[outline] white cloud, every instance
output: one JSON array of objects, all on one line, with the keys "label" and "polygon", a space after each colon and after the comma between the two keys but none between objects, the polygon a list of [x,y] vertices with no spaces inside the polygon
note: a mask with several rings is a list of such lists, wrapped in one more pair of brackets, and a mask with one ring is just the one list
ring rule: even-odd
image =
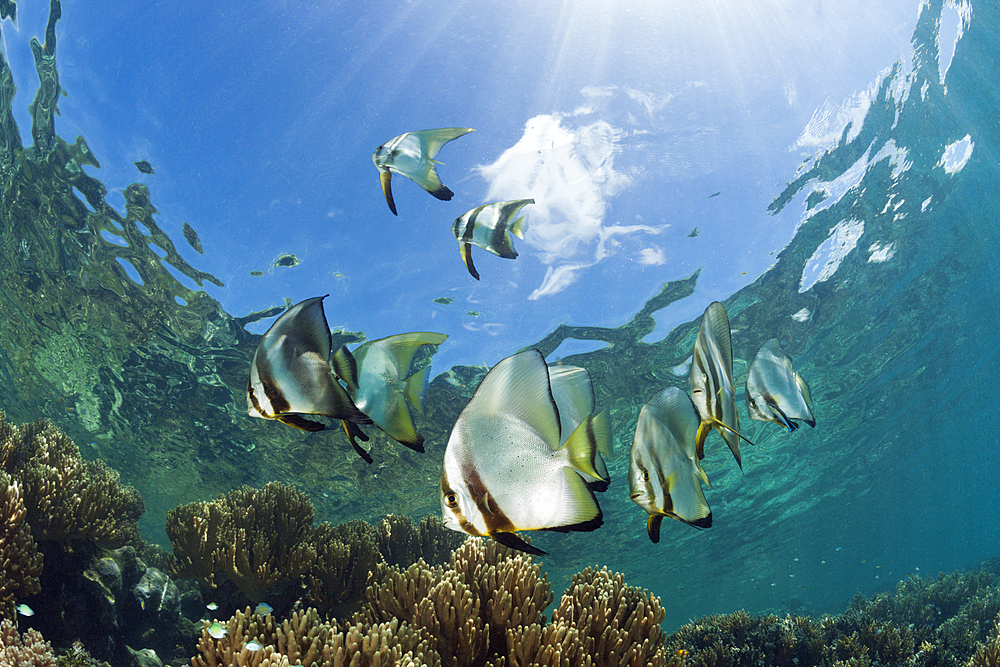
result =
[{"label": "white cloud", "polygon": [[640,251],[639,262],[641,264],[649,266],[659,266],[666,263],[666,258],[663,250],[659,247],[655,245],[649,248],[645,248]]},{"label": "white cloud", "polygon": [[962,170],[971,157],[975,144],[971,139],[971,136],[967,134],[964,138],[948,145],[945,149],[941,159],[938,164],[943,167],[946,173],[952,174]]},{"label": "white cloud", "polygon": [[[528,227],[524,242],[538,251],[543,263],[550,265],[542,284],[531,295],[532,300],[558,293],[576,281],[581,271],[608,256],[608,243],[616,236],[639,232],[658,233],[657,229],[643,225],[604,225],[609,199],[617,195],[631,183],[630,177],[614,169],[614,161],[623,132],[602,119],[578,126],[572,126],[572,116],[554,113],[534,117],[527,122],[523,136],[493,163],[479,168],[480,173],[489,184],[487,199],[491,201],[532,198],[536,203],[524,210],[528,215]],[[595,98],[613,94],[613,89],[594,89],[585,90],[588,97]]]}]

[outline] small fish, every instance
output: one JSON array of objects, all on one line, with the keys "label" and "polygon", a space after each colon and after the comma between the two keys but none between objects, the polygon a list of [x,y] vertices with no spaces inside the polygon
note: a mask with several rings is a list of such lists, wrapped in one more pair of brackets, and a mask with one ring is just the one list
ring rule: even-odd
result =
[{"label": "small fish", "polygon": [[742,465],[739,444],[741,438],[746,440],[739,432],[739,418],[736,406],[733,372],[731,333],[728,317],[723,304],[713,301],[705,310],[694,347],[692,364],[689,378],[692,400],[700,416],[701,424],[697,431],[696,448],[699,460],[704,459],[704,443],[713,428],[717,430],[728,445],[741,469]]},{"label": "small fish", "polygon": [[364,343],[351,353],[343,346],[333,355],[332,364],[334,371],[346,384],[348,392],[354,403],[378,427],[395,440],[419,452],[423,452],[424,438],[416,431],[408,404],[422,412],[422,399],[427,387],[430,365],[410,375],[414,354],[425,345],[440,345],[447,339],[447,335],[433,332],[415,332],[396,335]]},{"label": "small fish", "polygon": [[245,648],[251,651],[258,651],[263,649],[263,645],[253,639],[245,644]]},{"label": "small fish", "polygon": [[253,417],[278,420],[287,425],[307,431],[318,431],[327,428],[323,423],[303,418],[303,414],[320,415],[355,423],[371,423],[370,419],[356,407],[344,389],[335,379],[329,365],[332,342],[322,303],[325,296],[308,299],[293,306],[278,318],[260,340],[251,366],[247,389],[248,414]]},{"label": "small fish", "polygon": [[372,155],[372,159],[379,172],[381,185],[387,204],[395,216],[397,212],[391,190],[391,176],[393,172],[409,178],[439,200],[452,200],[453,192],[443,185],[436,171],[434,159],[444,144],[475,130],[468,128],[457,128],[453,127],[405,133],[392,139],[377,147]]},{"label": "small fish", "polygon": [[215,611],[219,608],[218,604],[214,602],[209,602],[211,603],[206,604],[206,609],[210,611]]},{"label": "small fish", "polygon": [[601,474],[593,464],[600,450],[610,450],[610,432],[605,414],[587,415],[568,438],[562,439],[559,413],[551,388],[549,370],[540,351],[532,349],[505,358],[488,372],[457,419],[447,443],[441,475],[441,506],[446,527],[477,536],[488,536],[509,547],[538,555],[545,554],[515,534],[520,530],[591,531],[603,524],[603,514],[588,482],[601,479]]},{"label": "small fish", "polygon": [[208,631],[211,637],[215,639],[220,639],[228,635],[228,630],[221,624],[217,621],[213,621],[208,627]]},{"label": "small fish", "polygon": [[712,524],[712,513],[704,494],[701,483],[711,488],[707,475],[701,466],[696,451],[696,437],[701,421],[696,409],[688,395],[676,387],[668,387],[648,401],[641,409],[631,450],[629,469],[630,499],[648,512],[647,530],[650,540],[655,543],[659,542],[660,525],[664,515],[699,528],[709,528]]},{"label": "small fish", "polygon": [[523,216],[511,221],[525,205],[534,204],[534,199],[522,199],[486,204],[482,205],[465,213],[453,222],[452,231],[459,243],[460,254],[470,274],[478,281],[480,277],[472,261],[471,248],[474,244],[502,258],[513,259],[518,256],[512,245],[511,234],[523,239],[525,220]]},{"label": "small fish", "polygon": [[35,613],[31,607],[23,603],[19,603],[15,608],[18,614],[23,616],[30,617],[34,615]]},{"label": "small fish", "polygon": [[805,381],[792,367],[792,360],[783,351],[778,340],[772,338],[761,347],[750,366],[745,388],[747,408],[751,419],[762,421],[772,421],[788,429],[789,434],[800,426],[794,420],[800,420],[814,427],[816,422],[811,406],[812,401],[809,386]]},{"label": "small fish", "polygon": [[254,613],[261,616],[265,616],[273,611],[273,608],[268,604],[264,602],[260,602],[255,608]]}]

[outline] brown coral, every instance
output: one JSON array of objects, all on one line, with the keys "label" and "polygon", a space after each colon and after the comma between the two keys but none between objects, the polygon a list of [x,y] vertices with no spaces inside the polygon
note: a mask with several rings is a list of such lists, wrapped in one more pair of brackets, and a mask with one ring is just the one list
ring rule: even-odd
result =
[{"label": "brown coral", "polygon": [[0,624],[0,667],[56,667],[56,659],[51,646],[37,630],[29,629],[20,634],[13,623],[7,619],[1,619]]},{"label": "brown coral", "polygon": [[[604,570],[580,573],[563,599],[556,621],[548,625],[542,611],[554,600],[547,580],[531,556],[493,541],[472,538],[453,553],[447,566],[430,567],[422,560],[404,569],[399,566],[386,567],[383,579],[367,588],[368,604],[346,624],[322,620],[315,609],[300,611],[278,626],[272,616],[251,615],[249,609],[226,622],[227,635],[213,639],[206,626],[199,643],[200,656],[191,661],[194,667],[269,667],[300,664],[306,667],[417,665],[460,667],[499,667],[509,665],[562,665],[569,667],[608,665],[664,665],[665,661],[660,626],[664,614],[658,599],[624,584],[622,577]],[[679,667],[684,663],[682,654],[669,662],[671,667]],[[251,639],[261,646],[256,652],[245,648]]]},{"label": "brown coral", "polygon": [[994,622],[994,630],[991,637],[984,643],[980,644],[976,651],[966,664],[966,667],[1000,667],[1000,616],[999,614]]},{"label": "brown coral", "polygon": [[0,573],[0,617],[13,617],[15,600],[19,597],[29,596],[41,592],[38,578],[42,570],[42,555],[38,553],[29,528],[24,520],[25,510],[21,497],[18,483],[0,470]]},{"label": "brown coral", "polygon": [[[375,625],[351,625],[340,631],[335,622],[323,622],[314,608],[298,612],[278,625],[271,615],[264,617],[251,613],[248,607],[245,612],[237,612],[224,626],[227,634],[217,639],[211,636],[207,621],[198,645],[201,655],[192,659],[192,667],[290,667],[295,664],[304,667],[386,667],[393,665],[420,667],[427,665],[434,667],[440,664],[437,654],[429,648],[418,632],[397,620]],[[246,646],[252,640],[261,646],[257,651]]]},{"label": "brown coral", "polygon": [[99,461],[84,461],[72,440],[46,420],[18,427],[7,424],[5,415],[0,410],[0,467],[20,481],[27,522],[36,541],[55,540],[71,551],[73,540],[87,540],[105,548],[116,548],[126,545],[141,547],[142,541],[139,535],[138,521],[145,509],[143,500],[134,488],[121,484],[118,473]]},{"label": "brown coral", "polygon": [[168,562],[169,571],[175,577],[199,579],[210,588],[217,586],[216,575],[233,582],[252,602],[258,602],[270,595],[279,595],[286,586],[308,572],[317,558],[312,538],[313,507],[306,496],[292,487],[278,483],[269,483],[259,490],[244,486],[211,502],[196,502],[176,508],[167,513],[167,532],[174,549],[174,555]]},{"label": "brown coral", "polygon": [[665,615],[659,599],[642,590],[626,585],[621,574],[589,567],[574,576],[570,587],[563,596],[558,607],[553,613],[553,623],[575,627],[578,631],[583,652],[588,658],[587,664],[598,666],[662,666],[665,662],[661,623]]}]

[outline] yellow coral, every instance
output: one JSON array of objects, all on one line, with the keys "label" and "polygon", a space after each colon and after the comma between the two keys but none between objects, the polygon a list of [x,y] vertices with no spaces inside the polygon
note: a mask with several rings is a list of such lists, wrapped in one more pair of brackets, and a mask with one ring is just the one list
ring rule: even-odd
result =
[{"label": "yellow coral", "polygon": [[125,545],[142,546],[137,522],[145,510],[144,501],[134,488],[121,484],[119,474],[99,461],[84,461],[72,440],[46,420],[18,427],[7,424],[5,415],[0,410],[0,466],[20,482],[28,526],[36,540],[57,540],[68,550],[72,550],[72,540],[89,540],[104,548],[117,548]]},{"label": "yellow coral", "polygon": [[37,594],[40,590],[38,578],[42,570],[42,555],[38,553],[29,528],[24,519],[26,513],[21,497],[18,483],[0,470],[0,617],[13,617],[16,598]]}]

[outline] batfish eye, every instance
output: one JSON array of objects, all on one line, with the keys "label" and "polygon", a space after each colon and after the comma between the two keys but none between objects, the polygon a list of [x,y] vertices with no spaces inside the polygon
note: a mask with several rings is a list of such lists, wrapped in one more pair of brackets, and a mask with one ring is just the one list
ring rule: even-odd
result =
[{"label": "batfish eye", "polygon": [[457,496],[454,492],[450,492],[445,495],[445,502],[447,506],[453,508],[458,506]]},{"label": "batfish eye", "polygon": [[644,470],[642,472],[643,481],[649,481],[649,475],[648,471]]}]

